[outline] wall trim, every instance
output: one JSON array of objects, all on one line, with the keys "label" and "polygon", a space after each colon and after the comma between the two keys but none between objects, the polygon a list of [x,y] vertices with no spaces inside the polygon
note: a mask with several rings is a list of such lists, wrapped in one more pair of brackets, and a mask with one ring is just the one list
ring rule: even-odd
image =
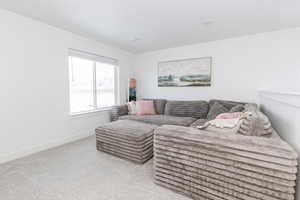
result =
[{"label": "wall trim", "polygon": [[66,137],[62,139],[58,140],[54,140],[48,143],[40,145],[37,145],[31,148],[21,150],[17,151],[4,155],[0,155],[0,164],[8,162],[14,160],[24,157],[43,151],[53,148],[69,143],[88,137],[93,135],[95,133],[92,131],[84,131],[84,132],[70,137]]},{"label": "wall trim", "polygon": [[292,92],[281,92],[280,90],[280,92],[268,90],[259,90],[258,92],[261,94],[273,94],[277,95],[290,96],[298,96],[300,99],[300,93]]},{"label": "wall trim", "polygon": [[264,90],[260,90],[258,91],[259,97],[260,99],[265,98],[267,98],[278,103],[285,104],[285,105],[290,106],[295,108],[300,109],[300,93],[283,92],[279,92]]}]

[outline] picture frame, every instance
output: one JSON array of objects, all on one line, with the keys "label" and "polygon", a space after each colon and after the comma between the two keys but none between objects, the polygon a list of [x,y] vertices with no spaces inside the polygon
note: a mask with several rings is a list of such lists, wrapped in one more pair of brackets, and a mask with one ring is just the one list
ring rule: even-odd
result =
[{"label": "picture frame", "polygon": [[212,57],[201,57],[197,58],[193,58],[174,60],[166,61],[162,61],[158,63],[158,75],[157,79],[158,83],[158,87],[206,87],[211,86],[212,62]]}]

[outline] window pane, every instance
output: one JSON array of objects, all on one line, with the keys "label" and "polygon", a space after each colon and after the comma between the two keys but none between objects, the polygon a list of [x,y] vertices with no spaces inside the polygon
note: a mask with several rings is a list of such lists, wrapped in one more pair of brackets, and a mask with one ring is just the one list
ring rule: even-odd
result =
[{"label": "window pane", "polygon": [[90,110],[94,109],[93,102],[94,102],[93,93],[93,68],[94,62],[89,60],[84,59],[75,57],[71,57],[70,60],[69,73],[70,71],[70,100],[71,112],[89,111]]},{"label": "window pane", "polygon": [[115,100],[114,83],[115,77],[114,79],[115,73],[115,66],[110,64],[103,63],[97,62],[96,65],[96,77],[97,97],[97,105],[99,108],[102,107],[106,107],[111,106],[115,104]]}]

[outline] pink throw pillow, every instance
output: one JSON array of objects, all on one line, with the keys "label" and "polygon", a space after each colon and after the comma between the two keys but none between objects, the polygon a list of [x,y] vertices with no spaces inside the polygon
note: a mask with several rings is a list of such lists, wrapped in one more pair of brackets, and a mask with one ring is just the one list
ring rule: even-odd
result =
[{"label": "pink throw pillow", "polygon": [[239,118],[241,117],[243,113],[241,112],[235,112],[233,113],[222,113],[217,116],[216,119],[228,119]]},{"label": "pink throw pillow", "polygon": [[156,114],[153,101],[142,100],[140,101],[136,101],[136,111],[137,115],[154,115]]}]

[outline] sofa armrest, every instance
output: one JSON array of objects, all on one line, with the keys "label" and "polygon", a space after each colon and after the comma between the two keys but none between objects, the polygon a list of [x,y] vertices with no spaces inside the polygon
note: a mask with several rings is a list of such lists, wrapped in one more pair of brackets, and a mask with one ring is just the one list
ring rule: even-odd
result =
[{"label": "sofa armrest", "polygon": [[155,182],[158,184],[193,197],[197,195],[206,199],[211,199],[212,194],[230,199],[285,199],[294,200],[297,166],[297,154],[292,147],[278,137],[272,138],[267,138],[252,136],[247,136],[236,134],[227,134],[195,129],[197,128],[166,125],[156,129],[154,135],[154,172]]},{"label": "sofa armrest", "polygon": [[225,134],[202,130],[191,127],[185,127],[166,125],[156,129],[155,134],[154,145],[157,145],[170,142],[183,144],[186,148],[187,151],[196,152],[205,152],[209,155],[219,157],[226,160],[227,158],[233,162],[240,162],[246,164],[257,166],[259,168],[266,168],[276,171],[278,170],[289,174],[293,174],[297,172],[297,152],[287,143],[278,137],[274,138],[268,138],[251,136],[247,136],[236,134]]},{"label": "sofa armrest", "polygon": [[128,106],[125,104],[121,105],[117,105],[112,107],[111,112],[111,120],[114,121],[118,120],[120,116],[128,115]]}]

